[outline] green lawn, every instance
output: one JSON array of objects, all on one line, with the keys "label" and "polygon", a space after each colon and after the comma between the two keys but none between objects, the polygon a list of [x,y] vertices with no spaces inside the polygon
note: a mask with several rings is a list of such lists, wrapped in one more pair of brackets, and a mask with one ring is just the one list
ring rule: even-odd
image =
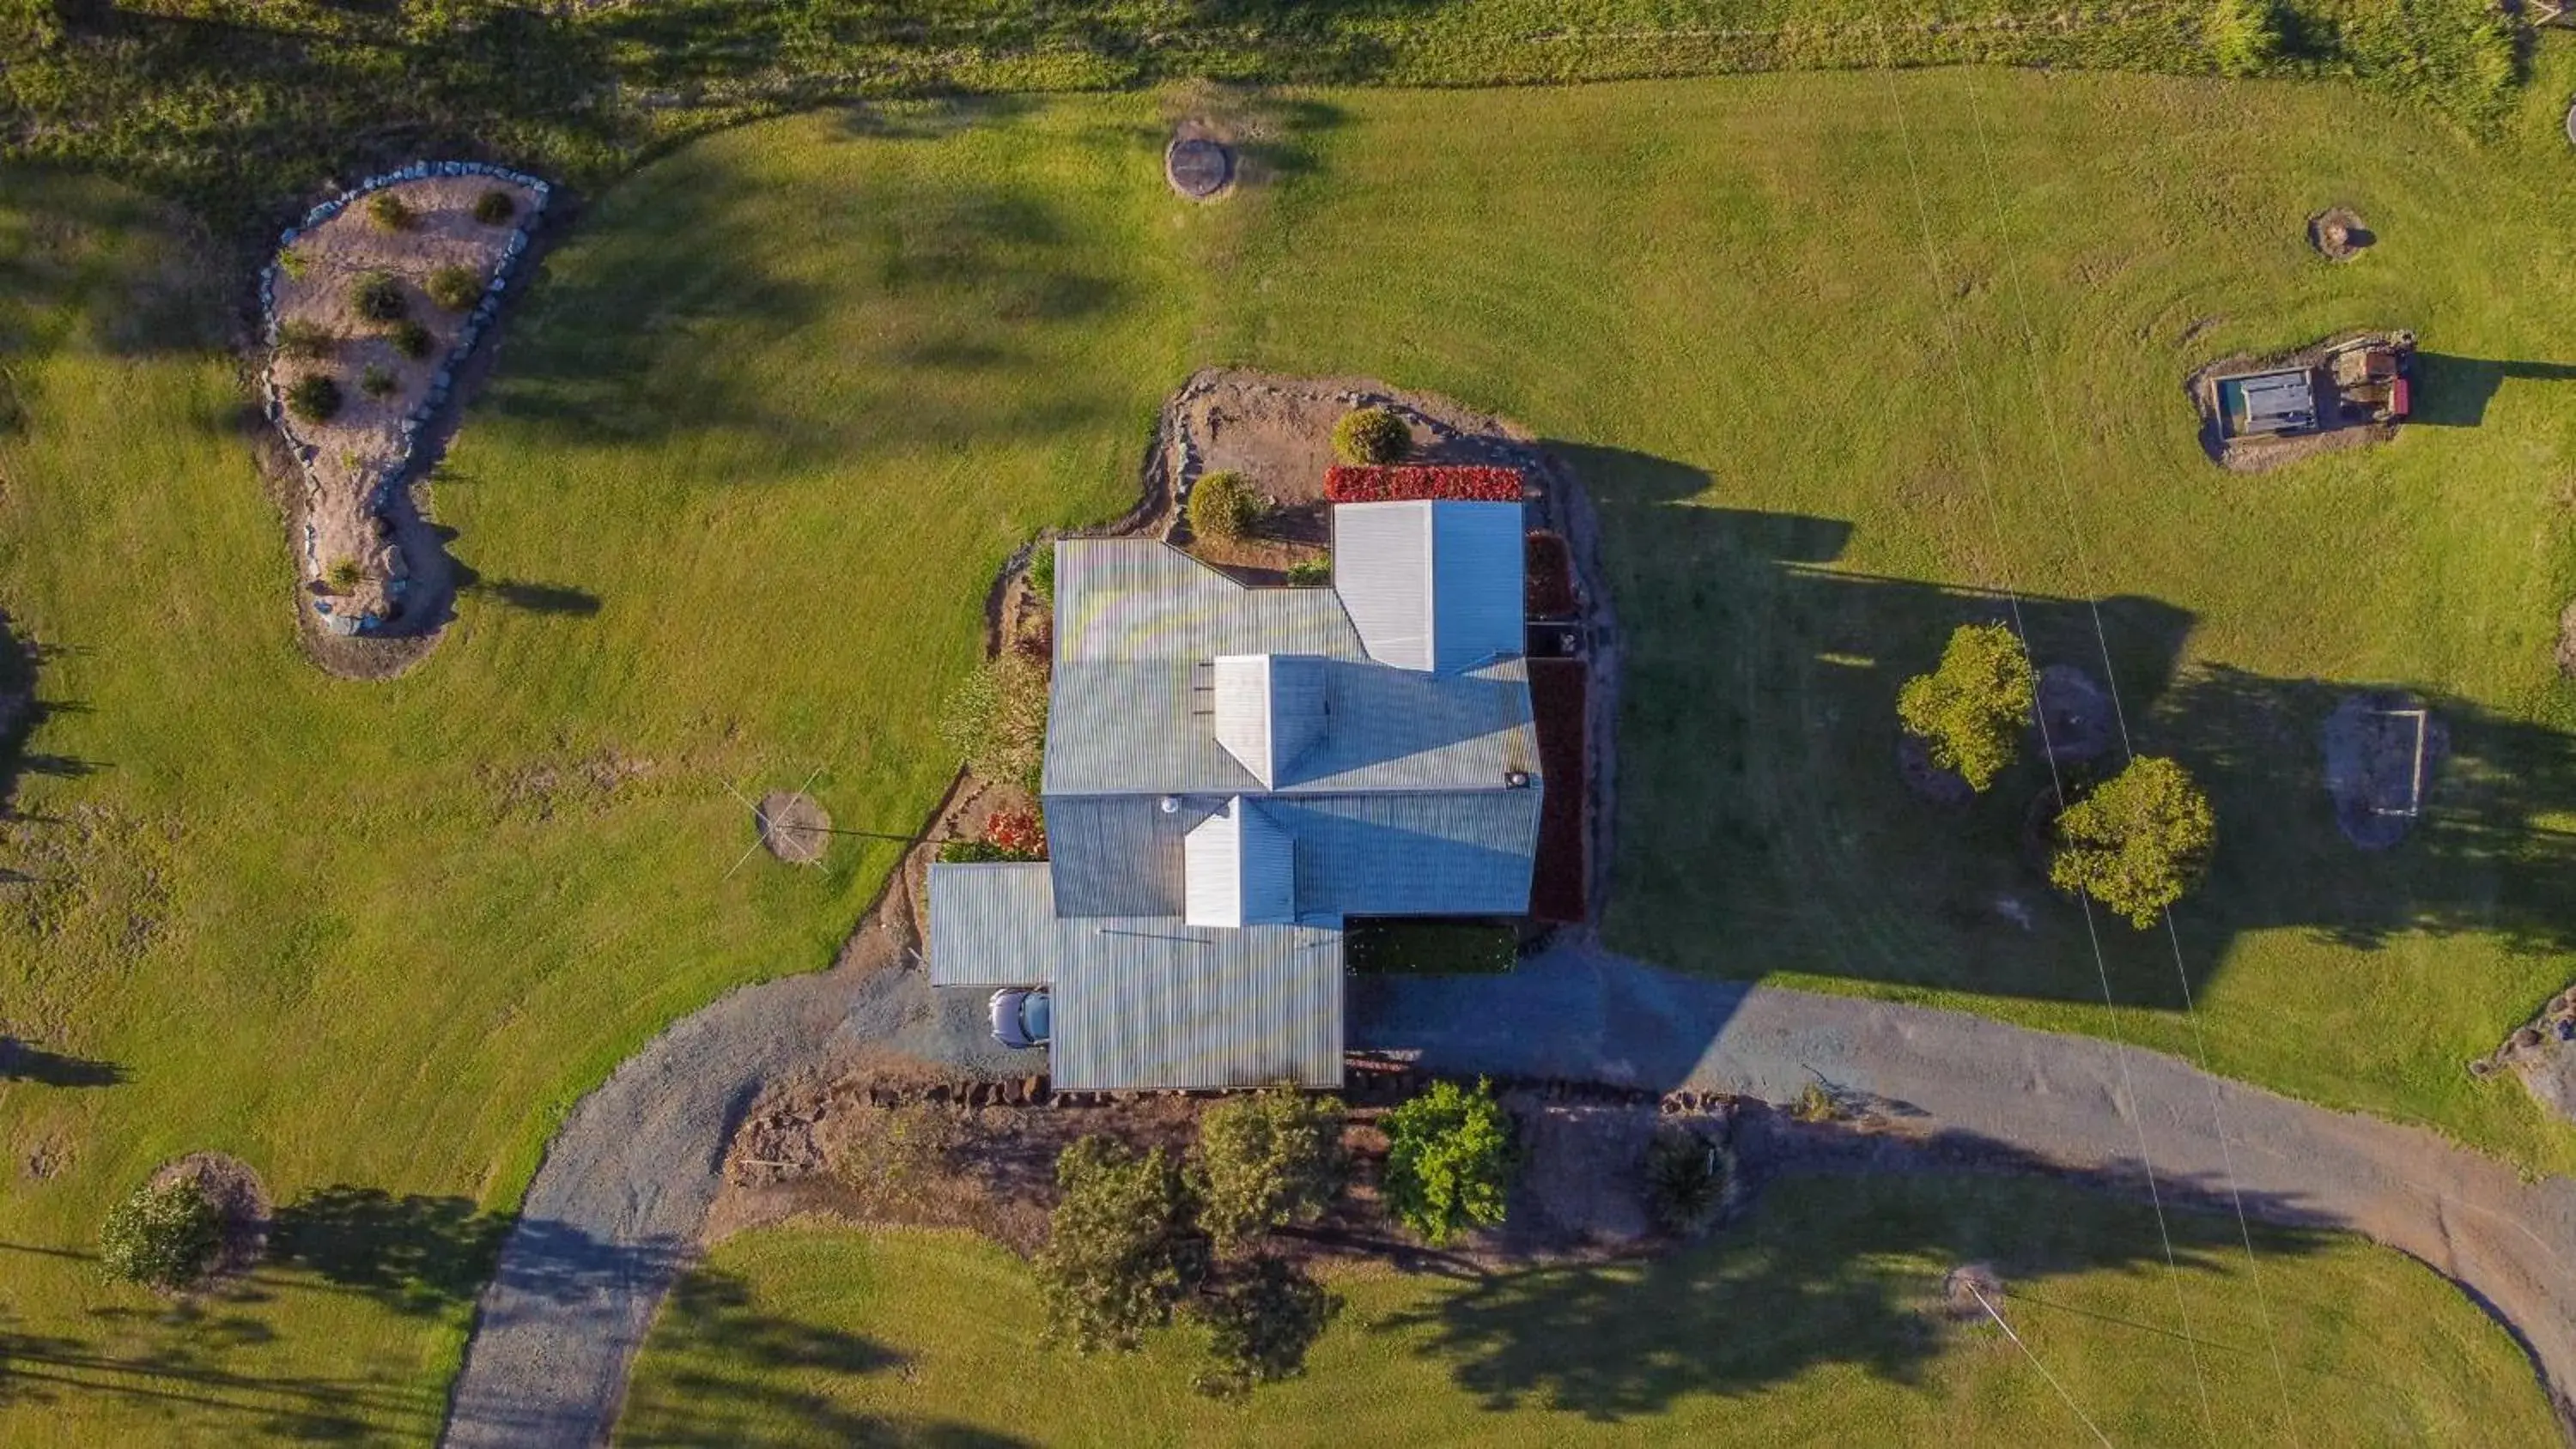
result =
[{"label": "green lawn", "polygon": [[[992,569],[1031,530],[1120,510],[1158,398],[1201,362],[1371,373],[1507,412],[1559,441],[1596,487],[1632,658],[1611,930],[1618,944],[1690,969],[1913,997],[2189,1051],[2170,959],[2121,930],[2106,1013],[2079,928],[2013,864],[2007,802],[1955,822],[1913,807],[1887,767],[1893,691],[1982,587],[2153,600],[2110,611],[2144,746],[2177,748],[2211,773],[2225,835],[2216,880],[2181,922],[2217,1068],[2329,1102],[2422,1120],[2538,1167],[2576,1163],[2575,1135],[2458,1068],[2567,978],[2568,689],[2549,675],[2547,636],[2576,579],[2566,546],[2576,419],[2547,365],[2570,361],[2569,160],[2549,114],[2573,75],[2557,49],[2506,141],[2471,143],[2415,112],[2337,87],[1989,73],[1807,75],[1545,91],[1311,93],[1271,104],[1266,185],[1206,210],[1171,199],[1155,172],[1162,102],[1143,95],[800,118],[703,142],[594,199],[533,292],[434,501],[484,588],[425,666],[386,686],[326,680],[292,642],[283,533],[238,435],[246,387],[214,324],[247,277],[190,292],[180,229],[108,185],[10,172],[0,196],[0,350],[28,421],[0,443],[0,607],[50,649],[0,923],[0,1007],[10,1031],[124,1074],[121,1086],[0,1083],[10,1380],[0,1437],[14,1443],[252,1440],[365,1427],[416,1438],[434,1423],[489,1237],[564,1110],[660,1024],[739,982],[822,965],[885,873],[893,847],[845,836],[821,872],[734,863],[750,824],[725,789],[814,785],[841,826],[909,831],[944,786],[932,705],[971,654]],[[2176,383],[2198,359],[2377,320],[2411,324],[2449,358],[2427,400],[2453,419],[2388,449],[2241,480],[2200,462]],[[99,1284],[85,1260],[102,1207],[159,1160],[199,1146],[242,1154],[313,1230],[244,1292],[177,1316]],[[2312,681],[2402,681],[2452,698],[2464,788],[2416,843],[2376,861],[2337,846],[2313,789]],[[2018,275],[2065,434],[2078,528],[2070,535],[2019,350]],[[2350,268],[2310,260],[2297,224],[2328,200],[2354,202],[2384,240]],[[1898,101],[1953,289],[1924,280]],[[2006,542],[1986,529],[1969,419],[1995,460]],[[1963,291],[1965,371],[1945,366],[1938,298]],[[2032,895],[2028,936],[1982,912],[2005,889]],[[2004,205],[1988,203],[1976,116],[1987,118]],[[2053,604],[2049,637],[2089,637],[2084,613]]]},{"label": "green lawn", "polygon": [[[1147,1444],[2040,1443],[2090,1443],[2077,1409],[2116,1444],[2312,1444],[2328,1424],[2337,1443],[2554,1444],[2556,1431],[2517,1346],[2442,1279],[2408,1259],[2341,1235],[2262,1234],[2250,1268],[2231,1220],[2173,1215],[2191,1333],[2185,1338],[2150,1215],[2056,1186],[2017,1179],[1790,1179],[1769,1190],[1748,1223],[1653,1267],[1573,1268],[1456,1282],[1379,1273],[1333,1280],[1348,1302],[1299,1379],[1261,1389],[1240,1405],[1213,1403],[1188,1387],[1199,1349],[1189,1329],[1162,1335],[1140,1355],[1085,1359],[1035,1345],[1039,1301],[1024,1263],[978,1239],[790,1225],[729,1240],[672,1299],[639,1361],[617,1442],[622,1445]],[[1944,1274],[1973,1261],[2001,1274],[2003,1314],[2066,1397],[1990,1324],[1958,1325],[1939,1312]]]}]

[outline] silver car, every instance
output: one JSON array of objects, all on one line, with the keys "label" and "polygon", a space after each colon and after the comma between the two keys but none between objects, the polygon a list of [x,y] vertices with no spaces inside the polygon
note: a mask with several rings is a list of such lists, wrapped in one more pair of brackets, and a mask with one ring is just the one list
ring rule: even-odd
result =
[{"label": "silver car", "polygon": [[1004,1046],[1015,1049],[1042,1047],[1050,1040],[1051,1012],[1049,993],[1044,988],[1005,988],[995,992],[990,1000],[991,1029],[994,1038]]}]

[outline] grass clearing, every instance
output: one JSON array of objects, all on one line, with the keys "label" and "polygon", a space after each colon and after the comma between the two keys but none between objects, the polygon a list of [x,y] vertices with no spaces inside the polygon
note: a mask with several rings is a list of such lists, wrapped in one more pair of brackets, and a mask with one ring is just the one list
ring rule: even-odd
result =
[{"label": "grass clearing", "polygon": [[[638,1364],[616,1442],[624,1446],[1028,1442],[1054,1444],[1474,1444],[2090,1442],[2064,1404],[1998,1330],[1943,1313],[1943,1275],[1966,1262],[1993,1265],[2006,1288],[1998,1307],[2072,1399],[2116,1443],[2184,1443],[2205,1435],[2196,1381],[2208,1384],[2210,1417],[2228,1443],[2305,1444],[2325,1422],[2351,1443],[2553,1444],[2556,1430],[2514,1342],[2436,1275],[2406,1258],[2341,1235],[2263,1234],[2256,1239],[2283,1368],[2276,1377],[2232,1220],[2174,1216],[2197,1345],[2172,1335],[2173,1296],[2149,1213],[2050,1184],[2011,1178],[1786,1179],[1765,1191],[1750,1220],[1654,1266],[1548,1269],[1458,1283],[1380,1273],[1335,1278],[1347,1305],[1310,1357],[1308,1373],[1229,1406],[1191,1391],[1198,1348],[1189,1329],[1164,1334],[1135,1356],[1080,1357],[1035,1346],[1040,1304],[1025,1263],[974,1238],[795,1224],[725,1242],[668,1305]],[[2407,1352],[2389,1353],[2389,1325],[2403,1323]]]},{"label": "grass clearing", "polygon": [[[2567,1129],[2459,1067],[2566,980],[2569,689],[2549,674],[2548,633],[2570,593],[2576,414],[2563,404],[2571,202],[2554,104],[2576,73],[2558,48],[2505,140],[2482,146],[2344,87],[2029,74],[1809,75],[1492,93],[1330,92],[1284,98],[1269,185],[1202,209],[1163,188],[1159,100],[1138,96],[815,114],[691,146],[598,198],[528,298],[434,498],[482,586],[424,667],[384,686],[327,680],[295,651],[282,532],[238,434],[245,385],[213,322],[246,280],[207,267],[185,227],[110,185],[12,170],[0,209],[0,335],[22,424],[0,436],[0,607],[48,649],[0,920],[7,1028],[87,1069],[0,1084],[13,1388],[0,1438],[24,1444],[422,1437],[434,1424],[492,1232],[566,1108],[660,1025],[739,982],[823,964],[892,860],[892,845],[838,836],[823,870],[732,864],[752,827],[725,789],[811,787],[840,827],[910,831],[948,778],[930,734],[940,694],[971,657],[991,571],[1036,529],[1118,512],[1161,394],[1202,361],[1378,375],[1510,414],[1556,440],[1595,486],[1631,652],[1611,930],[1619,945],[1692,969],[1902,997],[2191,1051],[2154,938],[2116,937],[2107,1012],[2073,916],[2034,896],[2031,932],[1975,913],[2023,883],[2004,800],[1960,822],[1915,807],[1891,767],[1893,693],[1989,588],[2134,597],[2111,613],[2141,736],[2203,768],[2221,812],[2218,876],[2181,919],[2217,1069],[2324,1101],[2426,1122],[2538,1168],[2576,1163]],[[2249,481],[2200,460],[2179,379],[2193,362],[2378,322],[2414,325],[2442,363],[2427,422],[2396,444]],[[104,1207],[163,1159],[198,1148],[240,1155],[316,1229],[238,1294],[179,1314],[102,1285],[86,1260]],[[2401,682],[2451,699],[2465,793],[2405,849],[2365,859],[2338,844],[2314,770],[2310,682]],[[1901,97],[1967,331],[1965,371],[1942,366],[1891,96]],[[2033,292],[2041,373],[2064,408],[2084,551],[2067,535],[2020,349],[2008,260]],[[2346,267],[2313,260],[2298,226],[2329,200],[2355,204],[2382,241]],[[2008,546],[1987,533],[1960,405],[1987,419]],[[1988,206],[1971,103],[1990,117],[2006,209]],[[2084,613],[2048,605],[2051,639],[2084,641]]]}]

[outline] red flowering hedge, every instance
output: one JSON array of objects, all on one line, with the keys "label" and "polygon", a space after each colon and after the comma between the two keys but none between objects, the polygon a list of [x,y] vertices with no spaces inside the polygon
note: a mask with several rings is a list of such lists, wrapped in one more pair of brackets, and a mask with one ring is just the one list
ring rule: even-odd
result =
[{"label": "red flowering hedge", "polygon": [[1517,502],[1523,499],[1522,477],[1516,469],[1487,466],[1373,465],[1334,465],[1327,470],[1326,500],[1335,504],[1396,501],[1466,501]]}]

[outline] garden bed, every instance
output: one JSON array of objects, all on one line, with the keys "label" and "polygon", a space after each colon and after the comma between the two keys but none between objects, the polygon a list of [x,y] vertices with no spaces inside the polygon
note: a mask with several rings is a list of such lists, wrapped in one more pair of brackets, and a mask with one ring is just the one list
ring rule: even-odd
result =
[{"label": "garden bed", "polygon": [[1590,784],[1587,705],[1589,670],[1582,660],[1532,660],[1527,663],[1544,786],[1540,830],[1530,905],[1532,916],[1555,923],[1579,923],[1588,918],[1589,866],[1585,817]]},{"label": "garden bed", "polygon": [[1353,973],[1391,975],[1501,974],[1512,969],[1518,958],[1518,930],[1510,923],[1489,920],[1384,918],[1355,920],[1347,924],[1344,946],[1346,963]]}]

